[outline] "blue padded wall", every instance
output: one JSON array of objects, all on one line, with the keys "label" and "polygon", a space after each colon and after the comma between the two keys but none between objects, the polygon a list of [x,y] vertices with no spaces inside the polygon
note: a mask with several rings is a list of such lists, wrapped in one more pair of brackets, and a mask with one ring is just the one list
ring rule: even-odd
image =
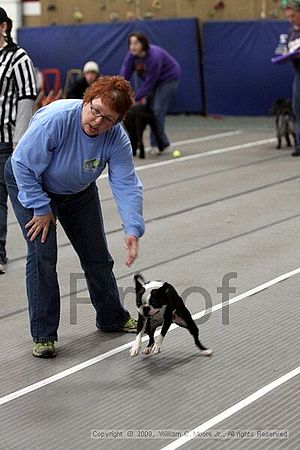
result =
[{"label": "blue padded wall", "polygon": [[60,68],[64,80],[68,68],[81,68],[87,60],[94,60],[98,62],[102,74],[117,74],[127,50],[127,40],[128,34],[134,31],[143,31],[149,38],[150,42],[161,46],[171,53],[178,61],[182,69],[182,77],[179,88],[170,108],[170,112],[178,113],[185,112],[201,112],[203,108],[201,93],[201,80],[199,62],[198,24],[196,19],[178,19],[174,20],[158,20],[129,22],[123,23],[58,26],[19,29],[18,34],[18,43],[27,50],[35,65],[40,68]]},{"label": "blue padded wall", "polygon": [[[280,33],[286,33],[289,27],[287,21],[273,21],[207,22],[203,24],[202,42],[204,63],[204,81],[201,77],[199,39],[196,19],[167,20],[141,21],[121,23],[62,26],[39,28],[25,28],[18,31],[18,42],[28,51],[36,66],[43,68],[58,67],[62,72],[63,80],[68,69],[82,67],[87,60],[96,60],[100,65],[102,74],[114,74],[118,72],[127,49],[127,35],[133,31],[141,31],[147,34],[151,42],[162,46],[178,59],[182,69],[182,77],[178,92],[170,108],[170,112],[181,113],[203,112],[206,106],[206,112],[210,114],[239,115],[268,115],[273,99],[280,97],[291,98],[293,71],[291,63],[275,66],[271,61]],[[201,97],[204,88],[205,100]]]},{"label": "blue padded wall", "polygon": [[275,98],[282,97],[291,98],[293,73],[292,64],[274,65],[271,61],[281,33],[287,33],[289,26],[287,21],[270,21],[217,22],[205,22],[203,27],[204,76],[207,112],[211,114],[238,115],[268,115],[272,103]]}]

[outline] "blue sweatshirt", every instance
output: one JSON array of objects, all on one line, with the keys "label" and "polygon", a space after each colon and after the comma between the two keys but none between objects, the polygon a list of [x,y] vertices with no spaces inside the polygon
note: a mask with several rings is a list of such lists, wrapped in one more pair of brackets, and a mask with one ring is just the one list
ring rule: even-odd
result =
[{"label": "blue sweatshirt", "polygon": [[123,224],[124,229],[126,234],[141,237],[144,232],[144,223],[142,215],[143,196],[141,183],[135,172],[130,141],[120,123],[106,132],[95,137],[90,137],[84,133],[81,123],[82,100],[58,100],[38,111],[33,117],[27,130],[19,142],[12,156],[12,166],[19,191],[18,199],[25,208],[32,208],[35,215],[44,215],[50,212],[50,199],[45,191],[61,194],[73,194],[84,190],[99,177],[107,163],[110,184]]},{"label": "blue sweatshirt", "polygon": [[129,80],[135,70],[139,77],[143,79],[144,81],[142,85],[136,94],[136,100],[138,101],[150,93],[158,82],[165,81],[178,80],[181,74],[181,70],[177,61],[165,50],[158,46],[151,44],[146,54],[143,58],[139,58],[128,52],[123,63],[120,73],[125,79]]}]

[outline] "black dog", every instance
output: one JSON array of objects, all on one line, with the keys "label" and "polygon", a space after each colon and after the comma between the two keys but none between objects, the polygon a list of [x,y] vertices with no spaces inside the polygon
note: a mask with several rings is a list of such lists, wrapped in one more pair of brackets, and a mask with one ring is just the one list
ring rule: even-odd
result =
[{"label": "black dog", "polygon": [[162,151],[165,147],[160,133],[158,127],[156,119],[152,110],[147,104],[136,104],[127,112],[123,120],[123,124],[128,134],[131,144],[134,157],[136,154],[138,148],[139,150],[139,157],[143,159],[145,156],[145,152],[143,140],[143,135],[145,128],[149,125],[156,139],[159,150]]},{"label": "black dog", "polygon": [[273,102],[271,113],[276,117],[275,121],[278,143],[276,148],[279,149],[281,148],[282,138],[285,137],[286,141],[288,147],[292,147],[291,146],[290,134],[293,138],[295,146],[296,145],[295,124],[295,118],[292,107],[292,104],[290,100],[279,98]]},{"label": "black dog", "polygon": [[[135,342],[130,351],[130,356],[134,356],[138,355],[141,345],[142,334],[145,332],[149,335],[149,343],[142,353],[147,355],[160,353],[162,349],[162,342],[170,326],[173,322],[182,327],[187,328],[192,335],[196,345],[201,351],[201,355],[210,356],[214,351],[203,346],[199,339],[199,330],[192,317],[189,311],[184,304],[183,300],[178,294],[173,286],[166,282],[152,281],[147,283],[141,275],[135,275],[136,298],[136,302],[139,314],[137,328],[137,334]],[[161,334],[154,340],[154,335],[156,328],[162,324]]]}]

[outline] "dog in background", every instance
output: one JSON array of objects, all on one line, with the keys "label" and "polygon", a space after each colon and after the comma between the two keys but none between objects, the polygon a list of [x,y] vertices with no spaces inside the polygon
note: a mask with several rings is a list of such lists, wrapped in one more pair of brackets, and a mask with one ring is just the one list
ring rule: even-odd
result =
[{"label": "dog in background", "polygon": [[274,101],[271,109],[271,113],[275,116],[275,120],[277,139],[277,149],[281,149],[282,140],[283,136],[285,139],[288,147],[292,147],[290,136],[292,136],[295,147],[296,145],[295,122],[295,118],[292,107],[292,104],[290,100],[280,98]]},{"label": "dog in background", "polygon": [[[155,355],[161,352],[163,340],[172,322],[176,323],[178,326],[186,328],[194,338],[194,341],[203,356],[210,356],[214,351],[203,346],[199,339],[199,330],[190,313],[183,301],[173,286],[167,282],[155,281],[146,282],[144,278],[139,274],[134,276],[136,293],[136,304],[138,312],[137,334],[136,339],[130,351],[130,356],[134,357],[138,355],[141,345],[143,332],[146,332],[150,338],[147,346],[143,351],[143,355]],[[162,325],[160,335],[154,340],[154,334],[157,327]]]},{"label": "dog in background", "polygon": [[123,125],[127,132],[130,140],[134,156],[136,156],[137,151],[139,148],[139,157],[143,159],[145,158],[145,150],[143,140],[143,134],[148,124],[155,136],[159,150],[162,151],[165,147],[160,134],[155,116],[152,110],[149,105],[145,104],[135,104],[126,114],[123,120]]}]

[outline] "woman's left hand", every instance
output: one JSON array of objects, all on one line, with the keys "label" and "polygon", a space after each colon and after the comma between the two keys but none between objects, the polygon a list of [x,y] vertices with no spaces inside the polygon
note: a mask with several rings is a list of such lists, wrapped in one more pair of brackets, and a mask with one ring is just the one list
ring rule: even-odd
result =
[{"label": "woman's left hand", "polygon": [[127,267],[130,267],[136,259],[138,255],[138,238],[134,236],[126,236],[125,239],[124,243],[124,247],[128,252],[128,254],[125,263]]},{"label": "woman's left hand", "polygon": [[34,241],[39,234],[42,233],[41,239],[41,243],[45,243],[48,234],[49,228],[51,223],[56,226],[56,219],[52,212],[50,213],[45,215],[39,216],[33,216],[33,217],[25,226],[25,228],[29,230],[27,234],[27,235],[30,239],[30,241]]}]

